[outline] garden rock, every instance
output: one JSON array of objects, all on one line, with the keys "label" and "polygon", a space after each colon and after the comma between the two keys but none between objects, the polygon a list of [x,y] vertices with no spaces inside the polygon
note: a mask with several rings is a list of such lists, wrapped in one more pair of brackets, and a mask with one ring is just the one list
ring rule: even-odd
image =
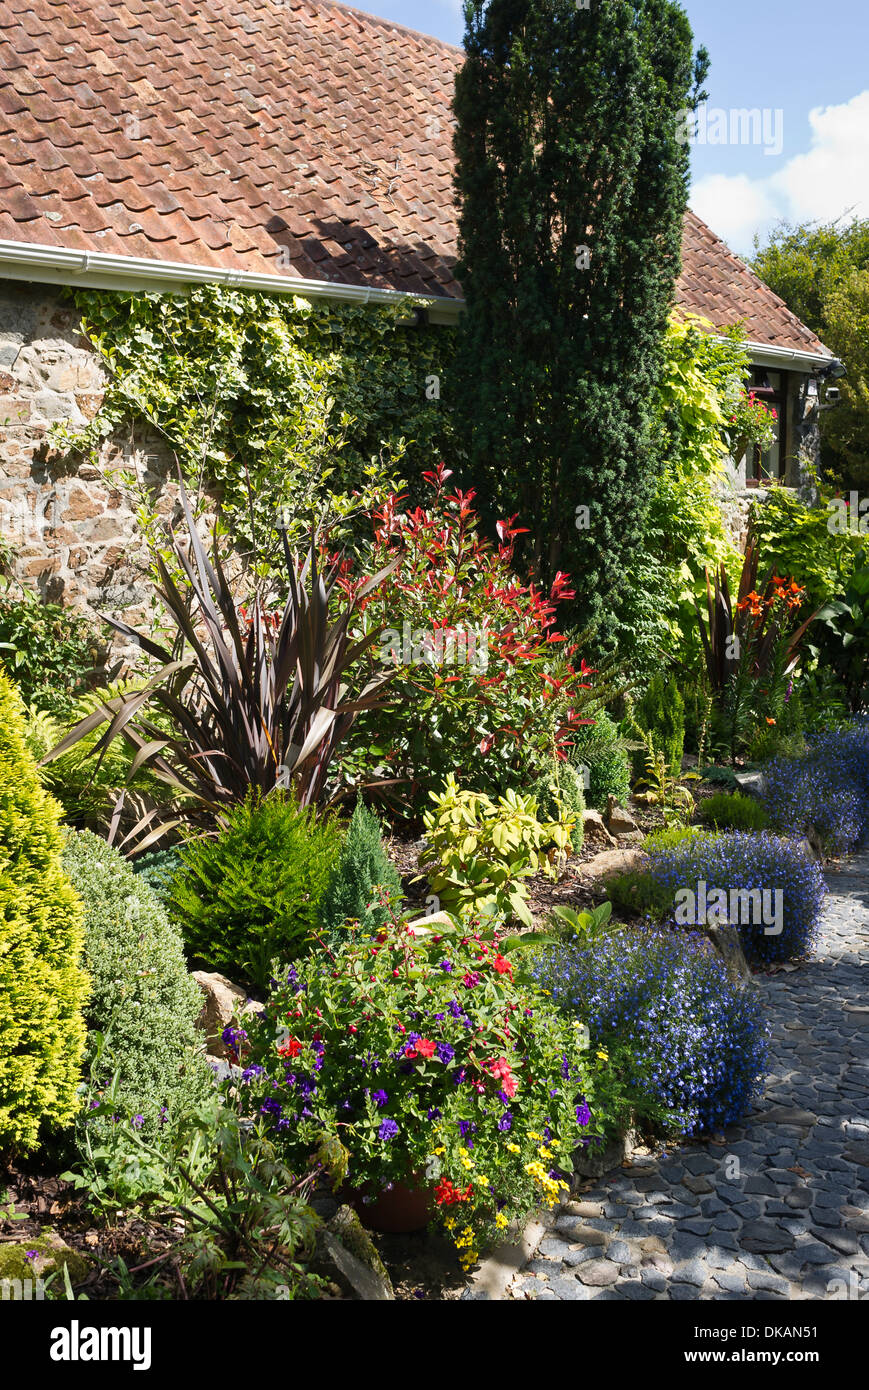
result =
[{"label": "garden rock", "polygon": [[739,789],[743,794],[760,799],[763,797],[766,787],[766,779],[763,773],[758,771],[739,773],[735,774],[735,780]]},{"label": "garden rock", "polygon": [[583,814],[583,825],[584,839],[600,839],[609,846],[616,847],[616,841],[610,833],[600,812],[592,809],[586,809]]},{"label": "garden rock", "polygon": [[25,1281],[47,1280],[50,1275],[55,1274],[48,1297],[64,1297],[64,1270],[68,1271],[71,1284],[81,1283],[89,1272],[90,1262],[87,1256],[72,1250],[60,1236],[50,1231],[21,1243],[0,1243],[0,1299],[7,1296],[4,1285],[8,1279],[13,1291],[17,1280],[27,1287]]},{"label": "garden rock", "polygon": [[647,863],[647,855],[637,848],[618,848],[600,853],[580,867],[584,876],[597,880],[604,880],[616,874],[645,868]]},{"label": "garden rock", "polygon": [[363,1227],[357,1214],[351,1207],[344,1205],[339,1208],[322,1233],[322,1244],[335,1267],[350,1285],[358,1298],[364,1301],[394,1301],[395,1296],[388,1273],[370,1237]]},{"label": "garden rock", "polygon": [[724,962],[731,977],[745,985],[752,985],[753,979],[745,957],[738,928],[729,922],[715,925],[708,925],[706,929],[709,938]]},{"label": "garden rock", "polygon": [[635,834],[639,832],[639,828],[635,820],[627,810],[619,806],[611,794],[608,798],[607,820],[607,826],[611,834],[620,838],[625,835]]},{"label": "garden rock", "polygon": [[222,1039],[223,1030],[232,1020],[235,1015],[262,1011],[263,1005],[249,999],[245,991],[221,974],[194,970],[192,977],[205,995],[202,1010],[197,1020],[197,1026],[206,1034],[206,1051],[211,1057],[228,1058],[229,1050]]},{"label": "garden rock", "polygon": [[635,1140],[633,1130],[624,1135],[602,1144],[591,1142],[575,1149],[573,1159],[574,1172],[580,1177],[595,1178],[609,1172],[614,1168],[623,1163],[632,1150]]}]

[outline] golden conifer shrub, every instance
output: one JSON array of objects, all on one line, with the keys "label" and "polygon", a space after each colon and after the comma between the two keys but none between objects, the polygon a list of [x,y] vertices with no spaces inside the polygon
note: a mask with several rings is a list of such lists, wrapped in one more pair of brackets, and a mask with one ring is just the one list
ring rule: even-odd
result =
[{"label": "golden conifer shrub", "polygon": [[34,1148],[42,1126],[63,1127],[74,1119],[85,1038],[83,1010],[89,991],[89,979],[80,965],[84,942],[81,904],[63,871],[59,805],[40,785],[35,763],[24,743],[24,710],[16,689],[0,671],[0,1150]]}]

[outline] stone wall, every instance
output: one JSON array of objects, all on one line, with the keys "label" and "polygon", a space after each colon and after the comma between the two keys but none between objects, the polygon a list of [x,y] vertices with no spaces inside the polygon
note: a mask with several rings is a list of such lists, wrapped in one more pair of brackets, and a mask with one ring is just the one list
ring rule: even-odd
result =
[{"label": "stone wall", "polygon": [[76,329],[78,315],[57,289],[0,280],[0,530],[14,551],[14,577],[49,600],[137,622],[147,621],[146,602],[150,595],[146,558],[137,525],[132,497],[115,476],[119,469],[135,469],[163,514],[171,512],[176,490],[166,482],[174,465],[168,452],[142,429],[134,430],[127,439],[105,444],[97,463],[51,448],[46,434],[55,420],[81,424],[95,415],[102,399],[106,375],[97,356]]}]

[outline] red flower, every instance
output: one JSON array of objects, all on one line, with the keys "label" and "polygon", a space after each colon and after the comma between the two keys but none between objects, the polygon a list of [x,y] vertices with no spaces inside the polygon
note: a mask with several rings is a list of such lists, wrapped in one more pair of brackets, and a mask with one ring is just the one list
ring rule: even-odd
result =
[{"label": "red flower", "polygon": [[409,1044],[405,1050],[405,1056],[413,1060],[418,1056],[425,1058],[430,1058],[435,1054],[436,1044],[432,1041],[421,1037],[415,1044]]},{"label": "red flower", "polygon": [[463,1191],[459,1190],[448,1178],[443,1177],[435,1188],[435,1197],[437,1205],[452,1205],[470,1200],[472,1193],[472,1183]]},{"label": "red flower", "polygon": [[290,1038],[279,1046],[277,1050],[279,1056],[293,1058],[297,1056],[303,1049],[303,1044],[295,1038]]},{"label": "red flower", "polygon": [[493,962],[493,968],[500,974],[507,974],[512,981],[513,975],[513,965],[505,958],[501,954],[497,954]]},{"label": "red flower", "polygon": [[517,1088],[517,1083],[511,1072],[506,1056],[495,1059],[491,1059],[483,1063],[494,1078],[501,1081],[502,1088],[507,1096],[511,1098],[515,1095]]}]

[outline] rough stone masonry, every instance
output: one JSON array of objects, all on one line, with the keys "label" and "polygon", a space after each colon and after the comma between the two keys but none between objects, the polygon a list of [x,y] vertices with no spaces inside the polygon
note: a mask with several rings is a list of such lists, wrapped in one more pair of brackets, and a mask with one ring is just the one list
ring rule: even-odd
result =
[{"label": "rough stone masonry", "polygon": [[13,551],[13,576],[46,599],[136,622],[144,621],[149,594],[146,554],[137,525],[132,497],[115,476],[118,470],[135,468],[161,512],[170,513],[176,491],[167,481],[172,462],[170,452],[138,425],[124,440],[107,441],[97,462],[52,447],[46,433],[57,420],[80,426],[97,414],[107,378],[98,356],[78,330],[79,315],[58,289],[0,280],[0,531]]}]

